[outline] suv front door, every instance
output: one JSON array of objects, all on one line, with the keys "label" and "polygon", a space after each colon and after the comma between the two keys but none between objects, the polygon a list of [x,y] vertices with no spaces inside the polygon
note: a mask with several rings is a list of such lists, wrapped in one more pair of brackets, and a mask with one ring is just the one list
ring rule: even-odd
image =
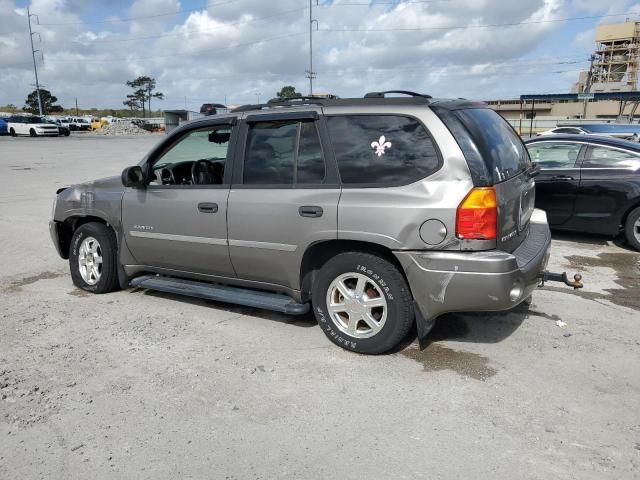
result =
[{"label": "suv front door", "polygon": [[230,277],[235,277],[228,250],[226,217],[231,173],[227,167],[231,162],[236,133],[235,119],[227,118],[201,124],[168,141],[165,147],[152,155],[144,166],[148,180],[147,188],[140,189],[128,188],[124,195],[122,212],[123,228],[127,246],[139,264],[184,272]]},{"label": "suv front door", "polygon": [[324,125],[316,112],[293,112],[286,114],[257,114],[248,116],[242,127],[243,152],[238,161],[240,168],[234,169],[234,181],[230,192],[228,222],[230,255],[238,278],[284,286],[295,290],[299,288],[300,264],[307,246],[318,241],[337,238],[337,207],[340,194],[334,159],[322,145],[327,145]]}]

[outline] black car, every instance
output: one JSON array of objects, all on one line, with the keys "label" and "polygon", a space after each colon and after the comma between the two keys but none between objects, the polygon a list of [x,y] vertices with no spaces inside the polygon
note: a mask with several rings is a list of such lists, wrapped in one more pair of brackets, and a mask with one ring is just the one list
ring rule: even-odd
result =
[{"label": "black car", "polygon": [[536,179],[536,207],[546,211],[551,228],[602,234],[614,236],[623,231],[628,241],[635,249],[640,250],[640,145],[625,140],[593,135],[554,135],[534,138],[525,142],[532,160],[539,166],[540,172]]}]

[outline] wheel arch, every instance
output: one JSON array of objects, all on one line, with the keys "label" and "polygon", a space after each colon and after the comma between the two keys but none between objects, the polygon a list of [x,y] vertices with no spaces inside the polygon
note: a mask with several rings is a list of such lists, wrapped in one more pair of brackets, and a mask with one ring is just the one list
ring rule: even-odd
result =
[{"label": "wheel arch", "polygon": [[387,247],[376,243],[356,240],[333,239],[331,240],[325,240],[313,243],[305,251],[301,262],[300,273],[300,289],[301,301],[310,301],[312,286],[315,280],[315,276],[320,269],[328,260],[341,253],[346,252],[359,252],[373,254],[377,255],[389,261],[397,267],[406,280],[406,276],[404,270],[392,251]]},{"label": "wheel arch", "polygon": [[87,223],[95,222],[96,223],[101,223],[115,231],[111,225],[103,218],[91,215],[76,215],[65,218],[65,221],[57,222],[57,227],[59,250],[63,255],[64,260],[69,258],[69,251],[71,244],[71,240],[75,231],[81,226]]},{"label": "wheel arch", "polygon": [[621,217],[620,222],[620,226],[621,224],[623,230],[626,223],[628,217],[631,213],[633,211],[637,208],[640,208],[640,198],[637,198],[633,201],[632,201]]}]

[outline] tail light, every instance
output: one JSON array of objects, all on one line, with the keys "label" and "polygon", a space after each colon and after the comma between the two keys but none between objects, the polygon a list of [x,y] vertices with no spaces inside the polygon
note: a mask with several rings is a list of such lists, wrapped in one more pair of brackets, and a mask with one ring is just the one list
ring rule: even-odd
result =
[{"label": "tail light", "polygon": [[496,192],[494,187],[477,187],[472,189],[459,206],[457,210],[456,223],[456,234],[458,238],[465,239],[483,239],[481,240],[495,239],[497,235],[497,207]]}]

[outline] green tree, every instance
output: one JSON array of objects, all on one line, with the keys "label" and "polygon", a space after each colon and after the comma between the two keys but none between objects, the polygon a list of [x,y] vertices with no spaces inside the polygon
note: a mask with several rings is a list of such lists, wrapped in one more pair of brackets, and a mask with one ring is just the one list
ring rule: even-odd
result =
[{"label": "green tree", "polygon": [[156,92],[156,81],[154,78],[147,76],[140,76],[135,79],[126,82],[126,85],[135,90],[132,94],[127,95],[127,100],[122,103],[132,109],[141,109],[144,117],[147,109],[151,113],[151,99],[154,98],[161,100],[165,98],[163,92]]},{"label": "green tree", "polygon": [[[63,107],[55,104],[58,100],[57,97],[53,96],[49,90],[40,88],[40,96],[42,104],[43,114],[59,113],[63,111]],[[22,110],[28,112],[35,114],[39,113],[38,95],[37,90],[33,90],[27,97],[25,101],[25,105]]]},{"label": "green tree", "polygon": [[299,97],[302,95],[298,92],[297,92],[294,86],[283,86],[279,92],[277,93],[277,97],[280,98],[290,98]]},{"label": "green tree", "polygon": [[15,113],[18,111],[18,107],[16,105],[12,104],[6,104],[8,105],[0,106],[0,111],[5,112],[11,113]]}]

